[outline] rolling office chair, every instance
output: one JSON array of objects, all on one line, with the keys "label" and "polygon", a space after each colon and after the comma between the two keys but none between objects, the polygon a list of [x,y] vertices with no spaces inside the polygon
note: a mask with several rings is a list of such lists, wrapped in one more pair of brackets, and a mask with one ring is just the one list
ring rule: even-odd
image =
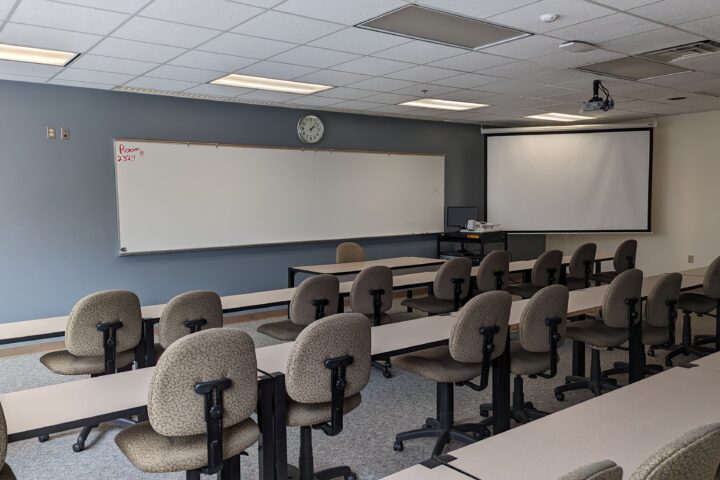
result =
[{"label": "rolling office chair", "polygon": [[205,291],[192,291],[178,295],[170,300],[163,309],[160,317],[158,335],[158,342],[154,345],[157,359],[172,343],[188,334],[211,328],[219,328],[223,326],[223,312],[220,298],[215,292]]},{"label": "rolling office chair", "polygon": [[[653,288],[647,298],[645,306],[645,315],[643,319],[642,336],[644,345],[648,345],[649,349],[664,348],[673,348],[675,340],[675,326],[677,315],[677,308],[683,276],[679,273],[671,273],[663,276]],[[613,368],[603,372],[603,376],[607,376],[629,372],[629,365],[625,362],[616,362]],[[663,367],[659,365],[646,365],[645,374],[653,374],[662,371]]]},{"label": "rolling office chair", "polygon": [[574,470],[558,478],[558,480],[622,480],[623,474],[623,469],[614,462],[608,460],[604,460],[585,465]]},{"label": "rolling office chair", "polygon": [[542,288],[559,282],[562,265],[563,253],[558,250],[550,250],[539,256],[533,266],[531,274],[531,282],[507,286],[506,290],[513,295],[519,296],[525,299],[531,297]]},{"label": "rolling office chair", "polygon": [[468,297],[470,290],[470,281],[472,266],[472,261],[465,257],[456,257],[442,264],[438,270],[433,283],[432,293],[424,297],[405,299],[400,303],[404,306],[425,312],[429,315],[444,314],[459,310],[464,299]]},{"label": "rolling office chair", "polygon": [[627,270],[635,268],[637,247],[637,241],[634,239],[629,239],[622,242],[617,248],[614,254],[613,263],[614,271],[600,272],[593,274],[591,278],[597,286],[603,283],[611,283],[614,278],[621,273]]},{"label": "rolling office chair", "polygon": [[[481,391],[487,387],[492,361],[502,355],[505,350],[512,299],[508,292],[494,291],[480,294],[469,301],[460,311],[456,322],[451,331],[448,345],[424,350],[395,358],[395,365],[409,372],[433,381],[437,383],[437,418],[427,418],[422,428],[397,434],[393,448],[398,452],[404,449],[404,441],[419,438],[437,438],[433,451],[433,457],[442,454],[444,448],[452,439],[465,443],[471,443],[489,434],[488,428],[481,424],[454,425],[454,384],[468,386],[474,390]],[[470,383],[475,377],[480,377],[480,385]]]},{"label": "rolling office chair", "polygon": [[336,247],[336,263],[340,263],[361,262],[366,260],[365,254],[363,248],[358,244],[354,242],[343,242]]},{"label": "rolling office chair", "polygon": [[577,248],[572,255],[569,264],[569,272],[565,279],[565,283],[570,291],[591,287],[590,280],[592,274],[592,270],[596,255],[597,247],[596,243],[585,243]]},{"label": "rolling office chair", "polygon": [[1,405],[0,408],[0,480],[17,480],[10,466],[5,463],[8,443],[7,428],[6,420]]},{"label": "rolling office chair", "polygon": [[480,294],[488,291],[503,290],[506,286],[508,282],[510,256],[509,252],[502,250],[496,250],[486,255],[479,264],[476,279],[477,287]]},{"label": "rolling office chair", "polygon": [[276,321],[265,323],[257,327],[258,332],[283,341],[294,341],[301,331],[314,321],[328,315],[337,313],[339,302],[339,279],[334,275],[322,274],[306,278],[296,289],[290,302],[288,320]]},{"label": "rolling office chair", "polygon": [[620,273],[610,285],[605,293],[602,309],[602,317],[588,319],[570,323],[566,326],[566,338],[586,343],[592,347],[591,368],[591,374],[590,378],[570,376],[566,377],[566,384],[555,388],[555,397],[562,402],[566,391],[582,389],[590,389],[595,396],[600,395],[603,390],[613,390],[619,387],[615,381],[602,376],[600,360],[600,349],[618,347],[629,340],[631,330],[637,320],[638,314],[637,309],[640,301],[643,278],[642,270],[632,269]]},{"label": "rolling office chair", "polygon": [[338,435],[343,429],[343,416],[361,404],[360,392],[368,383],[370,374],[371,342],[371,322],[364,315],[357,313],[342,313],[329,316],[312,323],[298,336],[289,355],[286,372],[287,408],[287,427],[300,427],[300,450],[298,467],[288,466],[288,472],[293,480],[323,480],[340,477],[350,480],[357,478],[348,466],[343,466],[315,472],[312,449],[312,430],[317,429],[329,436]]},{"label": "rolling office chair", "polygon": [[[547,413],[535,409],[532,403],[525,402],[523,380],[524,375],[534,378],[539,376],[545,378],[554,378],[557,373],[557,366],[559,361],[558,347],[565,332],[569,292],[565,285],[550,285],[540,290],[530,299],[522,313],[519,325],[518,338],[510,341],[510,372],[515,375],[511,416],[517,423],[526,423],[534,419],[545,417]],[[492,409],[492,404],[485,404],[480,407],[480,416],[487,416]]]},{"label": "rolling office chair", "polygon": [[[720,345],[716,343],[716,339],[720,338],[720,257],[717,257],[708,267],[703,280],[703,293],[682,293],[679,298],[679,309],[683,311],[683,339],[681,345],[666,355],[665,362],[667,366],[672,366],[672,359],[679,355],[689,355],[704,356],[712,351],[700,346],[707,343],[715,343],[719,349]],[[692,342],[691,323],[691,317],[693,313],[699,316],[707,315],[716,317],[716,334],[712,336],[698,336],[695,343]],[[710,314],[715,309],[716,315]]]},{"label": "rolling office chair", "polygon": [[[81,299],[74,307],[69,316],[65,336],[66,349],[47,353],[40,358],[40,362],[53,372],[62,375],[88,375],[92,377],[130,370],[135,359],[135,350],[141,340],[142,319],[139,299],[133,292],[119,290],[110,290],[91,294]],[[90,432],[96,425],[83,427],[72,449],[76,452],[84,450],[86,441]],[[48,436],[42,436],[38,438],[42,442],[48,440]]]},{"label": "rolling office chair", "polygon": [[187,480],[199,480],[201,473],[211,475],[220,472],[219,479],[240,479],[240,454],[259,439],[259,428],[251,418],[257,405],[257,378],[255,348],[249,334],[236,329],[211,329],[186,336],[171,344],[159,359],[149,386],[147,408],[149,421],[126,428],[115,437],[115,442],[121,451],[136,468],[146,473],[185,472]]},{"label": "rolling office chair", "polygon": [[714,423],[695,428],[672,441],[657,451],[637,468],[628,480],[668,480],[681,479],[704,480],[715,480],[720,462],[720,423]]}]

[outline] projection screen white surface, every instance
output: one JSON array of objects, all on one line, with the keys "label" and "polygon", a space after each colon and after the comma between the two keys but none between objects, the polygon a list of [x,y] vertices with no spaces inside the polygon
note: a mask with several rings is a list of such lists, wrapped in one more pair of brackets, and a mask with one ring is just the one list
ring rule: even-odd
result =
[{"label": "projection screen white surface", "polygon": [[544,232],[615,231],[649,231],[651,164],[651,131],[646,129],[634,131],[602,131],[586,133],[574,133],[491,135],[487,137],[487,221],[500,224],[505,231]]},{"label": "projection screen white surface", "polygon": [[332,151],[199,144],[117,139],[114,143],[120,253],[127,254],[298,242],[429,233],[443,231],[444,189],[444,155],[435,155]]}]

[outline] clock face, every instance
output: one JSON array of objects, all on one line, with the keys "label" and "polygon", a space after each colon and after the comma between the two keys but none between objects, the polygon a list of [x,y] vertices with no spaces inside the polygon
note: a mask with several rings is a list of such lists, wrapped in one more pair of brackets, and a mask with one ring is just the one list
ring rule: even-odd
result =
[{"label": "clock face", "polygon": [[320,141],[324,134],[324,125],[321,119],[317,115],[309,114],[300,118],[297,127],[297,131],[300,139],[304,142],[310,144],[314,144]]}]

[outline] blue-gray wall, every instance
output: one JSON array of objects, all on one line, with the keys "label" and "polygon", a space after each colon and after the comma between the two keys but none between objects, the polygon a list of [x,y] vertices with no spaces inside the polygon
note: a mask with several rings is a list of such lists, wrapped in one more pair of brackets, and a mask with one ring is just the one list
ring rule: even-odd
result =
[{"label": "blue-gray wall", "polygon": [[[0,322],[66,314],[78,298],[90,292],[110,288],[128,288],[138,293],[143,304],[162,303],[181,291],[196,289],[212,289],[222,295],[285,287],[287,266],[334,262],[334,243],[326,243],[118,257],[112,139],[121,137],[300,147],[294,128],[301,111],[285,109],[43,85],[0,81],[0,305]],[[484,141],[477,126],[330,113],[322,113],[328,132],[320,146],[329,148],[438,153],[446,155],[446,200],[448,205],[476,205],[483,210]],[[362,241],[370,258],[410,255],[432,256],[435,252],[434,239],[426,236]],[[531,258],[544,249],[544,236],[511,239],[515,258]],[[66,141],[45,139],[45,126],[70,128],[71,139]]]}]

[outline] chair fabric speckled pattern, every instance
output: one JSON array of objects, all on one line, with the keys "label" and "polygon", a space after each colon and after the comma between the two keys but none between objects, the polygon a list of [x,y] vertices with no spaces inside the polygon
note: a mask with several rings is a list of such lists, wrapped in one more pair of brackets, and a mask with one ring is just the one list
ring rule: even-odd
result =
[{"label": "chair fabric speckled pattern", "polygon": [[637,247],[637,240],[633,239],[629,239],[622,242],[617,248],[614,254],[613,261],[613,265],[614,271],[600,272],[592,275],[592,279],[601,283],[610,283],[618,274],[635,267]]},{"label": "chair fabric speckled pattern", "polygon": [[343,242],[336,247],[336,263],[340,264],[341,263],[360,262],[366,260],[365,254],[363,248],[358,244],[354,242]]},{"label": "chair fabric speckled pattern", "polygon": [[586,243],[579,246],[573,253],[570,260],[568,268],[568,274],[566,278],[566,285],[572,290],[586,288],[586,283],[585,279],[586,271],[586,263],[589,262],[590,270],[588,277],[588,282],[592,273],[592,267],[596,257],[597,245],[594,243]]},{"label": "chair fabric speckled pattern", "polygon": [[438,314],[449,313],[455,310],[454,298],[455,296],[455,288],[454,279],[464,279],[460,286],[460,300],[466,299],[469,293],[472,266],[472,262],[469,258],[463,257],[458,257],[450,260],[441,265],[437,272],[433,282],[433,293],[424,297],[404,299],[401,303],[402,305],[431,314]]},{"label": "chair fabric speckled pattern", "polygon": [[552,271],[552,283],[559,283],[563,256],[561,250],[549,250],[539,256],[533,265],[530,283],[523,283],[515,285],[509,285],[507,291],[513,295],[517,295],[523,298],[530,298],[542,288],[551,284],[550,281],[550,271]]},{"label": "chair fabric speckled pattern", "polygon": [[203,319],[208,322],[202,326],[202,330],[214,328],[219,328],[223,326],[223,315],[221,299],[215,292],[207,291],[193,291],[180,294],[170,300],[163,309],[159,322],[158,337],[158,342],[163,349],[167,349],[173,342],[191,332],[183,322]]},{"label": "chair fabric speckled pattern", "polygon": [[720,423],[713,423],[696,428],[684,434],[658,450],[637,468],[630,477],[630,480],[678,480],[682,479],[703,480],[713,480],[717,478],[717,473],[720,462]]},{"label": "chair fabric speckled pattern", "polygon": [[390,317],[385,313],[392,308],[393,298],[393,274],[390,268],[383,266],[372,266],[364,269],[357,275],[353,281],[349,297],[350,301],[350,307],[353,312],[360,313],[373,320],[374,314],[374,300],[371,291],[376,290],[383,290],[384,292],[380,297],[380,305],[379,312],[381,316],[381,323],[389,323]]},{"label": "chair fabric speckled pattern", "polygon": [[588,464],[580,467],[558,478],[558,480],[622,480],[623,474],[622,468],[610,460],[605,460]]},{"label": "chair fabric speckled pattern", "polygon": [[254,343],[249,335],[236,329],[210,329],[180,338],[169,347],[160,358],[150,383],[148,398],[148,421],[125,429],[116,436],[115,441],[119,448],[139,470],[152,473],[184,471],[198,469],[207,465],[207,447],[204,396],[196,393],[194,388],[197,383],[227,378],[232,381],[231,387],[223,391],[223,421],[224,459],[238,455],[259,438],[258,425],[250,418],[257,405],[257,375]]},{"label": "chair fabric speckled pattern", "polygon": [[15,480],[16,478],[10,466],[5,463],[7,452],[8,441],[6,420],[1,405],[0,406],[0,480]]},{"label": "chair fabric speckled pattern", "polygon": [[649,294],[645,306],[645,314],[643,320],[643,344],[648,345],[659,345],[674,341],[674,339],[670,339],[670,328],[667,302],[672,301],[677,306],[681,288],[682,276],[680,273],[671,273],[663,276],[661,280],[655,285]]},{"label": "chair fabric speckled pattern", "polygon": [[510,256],[509,252],[502,250],[496,250],[488,254],[483,258],[478,267],[476,278],[477,286],[480,292],[492,291],[497,289],[497,281],[496,272],[502,272],[502,277],[503,287],[507,285],[508,280]]}]

